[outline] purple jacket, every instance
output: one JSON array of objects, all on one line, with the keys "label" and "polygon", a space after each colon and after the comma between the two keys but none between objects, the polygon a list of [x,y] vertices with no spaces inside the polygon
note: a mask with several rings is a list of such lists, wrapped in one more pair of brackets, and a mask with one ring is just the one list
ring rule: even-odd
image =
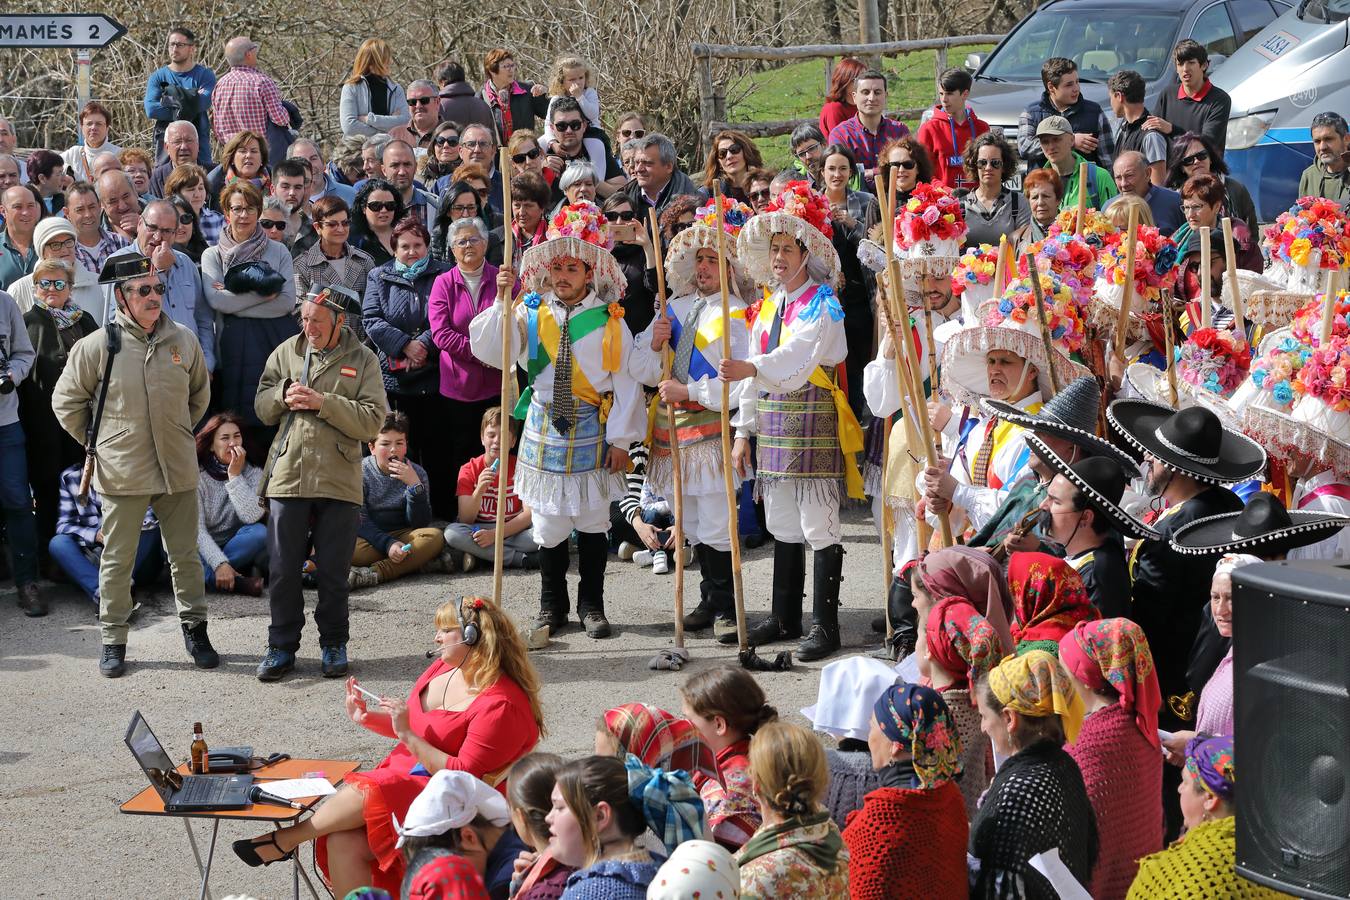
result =
[{"label": "purple jacket", "polygon": [[472,297],[458,265],[438,276],[432,287],[429,299],[428,314],[433,344],[439,348],[440,394],[452,399],[469,402],[480,401],[500,396],[502,375],[498,369],[481,363],[471,352],[468,331],[471,320],[495,300],[497,267],[485,262],[478,297]]}]

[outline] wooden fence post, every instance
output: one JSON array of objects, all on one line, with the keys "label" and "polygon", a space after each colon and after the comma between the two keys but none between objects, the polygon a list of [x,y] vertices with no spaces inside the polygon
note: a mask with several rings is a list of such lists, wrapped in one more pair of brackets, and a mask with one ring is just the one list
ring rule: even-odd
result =
[{"label": "wooden fence post", "polygon": [[935,83],[940,77],[942,72],[948,68],[948,48],[945,44],[936,50],[935,55]]},{"label": "wooden fence post", "polygon": [[831,84],[834,65],[834,58],[828,56],[824,58],[825,65],[824,92],[828,93]]},{"label": "wooden fence post", "polygon": [[700,100],[700,131],[699,138],[702,152],[705,157],[711,145],[709,130],[710,122],[716,118],[716,102],[712,71],[712,57],[709,53],[698,57],[699,92]]}]

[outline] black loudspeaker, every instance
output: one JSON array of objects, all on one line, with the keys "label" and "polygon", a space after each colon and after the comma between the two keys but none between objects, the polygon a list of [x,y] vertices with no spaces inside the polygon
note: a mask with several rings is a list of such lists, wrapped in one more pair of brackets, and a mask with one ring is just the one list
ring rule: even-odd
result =
[{"label": "black loudspeaker", "polygon": [[1266,563],[1239,568],[1233,573],[1236,796],[1236,869],[1241,876],[1260,884],[1307,898],[1350,898],[1350,568],[1310,561]]}]

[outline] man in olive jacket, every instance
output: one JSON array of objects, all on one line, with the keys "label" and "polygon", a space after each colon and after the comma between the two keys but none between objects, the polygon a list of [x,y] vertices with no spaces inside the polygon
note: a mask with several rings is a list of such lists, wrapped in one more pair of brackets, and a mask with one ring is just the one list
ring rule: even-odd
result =
[{"label": "man in olive jacket", "polygon": [[[198,473],[193,428],[208,408],[210,397],[209,372],[196,335],[163,312],[164,283],[145,257],[123,257],[105,269],[104,282],[114,279],[115,323],[120,331],[121,347],[113,359],[106,400],[97,436],[93,485],[102,499],[104,547],[99,568],[100,619],[103,648],[99,672],[110,678],[124,674],[128,621],[132,610],[131,577],[147,506],[158,516],[171,569],[176,604],[186,646],[198,668],[214,668],[220,661],[207,636],[205,584],[196,542],[198,522]],[[84,445],[108,360],[107,325],[75,343],[54,390],[51,406],[63,429]]]},{"label": "man in olive jacket", "polygon": [[[328,678],[348,674],[348,570],[356,538],[362,498],[362,443],[374,440],[386,413],[386,396],[377,359],[346,327],[343,307],[329,288],[307,296],[300,306],[302,334],[284,342],[271,353],[258,386],[254,409],[264,425],[282,424],[269,455],[263,491],[269,502],[270,618],[267,654],[256,671],[260,681],[277,681],[294,667],[304,621],[301,568],[313,546],[319,597],[314,614],[322,655],[322,674]],[[306,355],[311,354],[306,381]]]}]

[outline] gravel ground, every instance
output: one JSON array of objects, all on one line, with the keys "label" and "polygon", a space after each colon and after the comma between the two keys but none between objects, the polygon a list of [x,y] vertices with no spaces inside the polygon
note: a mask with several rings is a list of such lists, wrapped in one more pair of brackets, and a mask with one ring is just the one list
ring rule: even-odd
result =
[{"label": "gravel ground", "polygon": [[[17,610],[12,584],[0,589],[0,665],[16,719],[0,744],[0,835],[10,850],[0,855],[0,897],[195,898],[198,877],[179,822],[121,815],[117,807],[146,784],[122,740],[129,718],[139,708],[175,760],[186,757],[192,722],[201,721],[212,746],[250,744],[260,753],[284,751],[296,756],[359,760],[367,768],[388,752],[389,742],[350,723],[343,710],[341,682],[321,679],[313,624],[308,625],[297,671],[278,684],[263,685],[253,672],[265,648],[266,600],[212,594],[209,626],[223,665],[212,673],[195,670],[186,654],[167,587],[145,598],[129,639],[127,676],[115,681],[96,675],[100,636],[89,603],[70,586],[46,586],[54,601],[47,619],[27,619]],[[651,671],[645,665],[657,650],[672,645],[673,575],[660,575],[610,557],[605,602],[616,636],[595,642],[572,629],[531,657],[541,673],[549,734],[540,747],[570,757],[590,752],[595,722],[604,709],[622,702],[642,700],[678,710],[678,686],[688,674],[735,660],[735,648],[690,636],[691,661],[682,673]],[[351,603],[353,673],[375,692],[404,695],[427,664],[423,654],[433,638],[432,612],[443,599],[460,594],[491,595],[491,570],[466,574],[419,576],[353,594]],[[867,624],[881,605],[880,549],[868,515],[858,506],[845,511],[844,653],[861,651],[874,641]],[[248,822],[224,822],[211,881],[216,898],[238,891],[264,900],[290,895],[290,868],[248,869],[230,851],[227,842],[259,832]],[[802,723],[799,710],[815,701],[818,663],[758,677],[780,712]],[[745,601],[752,618],[767,608],[772,575],[772,544],[744,554]],[[537,607],[538,573],[507,572],[504,588],[507,609],[518,618],[528,619]],[[687,574],[686,598],[697,601],[698,571]],[[36,817],[56,819],[54,826],[34,823]],[[808,568],[806,608],[809,614],[811,576]]]}]

